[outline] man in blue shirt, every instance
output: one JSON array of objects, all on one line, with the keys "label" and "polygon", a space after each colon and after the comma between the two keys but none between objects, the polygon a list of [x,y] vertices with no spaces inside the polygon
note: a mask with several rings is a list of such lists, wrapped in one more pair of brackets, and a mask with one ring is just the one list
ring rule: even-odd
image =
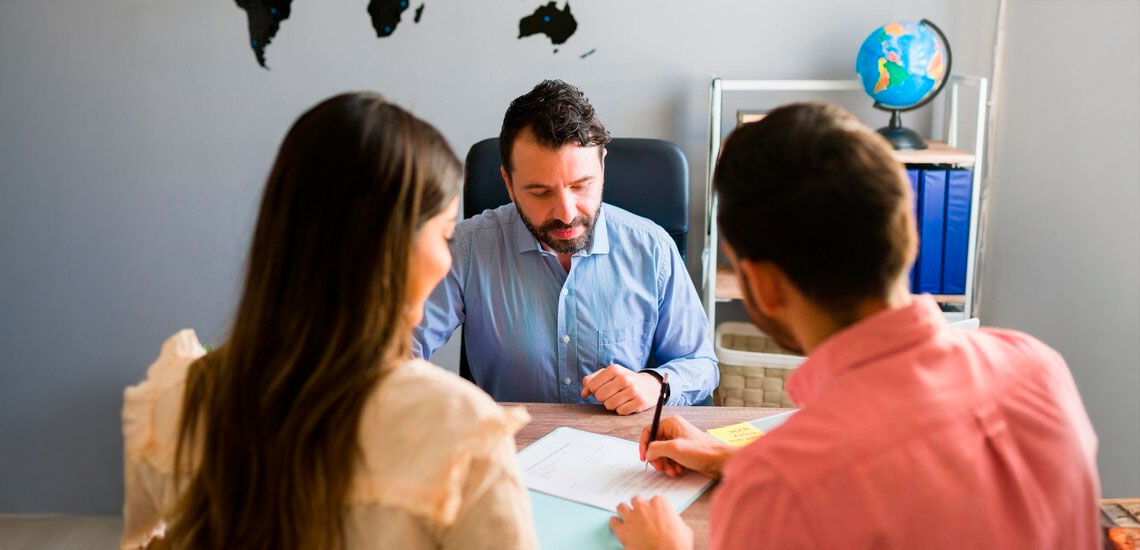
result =
[{"label": "man in blue shirt", "polygon": [[710,396],[719,378],[706,317],[688,273],[671,237],[658,224],[602,202],[605,146],[611,138],[581,91],[561,81],[545,81],[509,105],[500,136],[502,174],[512,202],[458,223],[451,246],[453,266],[427,302],[422,323],[414,330],[413,352],[428,359],[463,324],[467,359],[475,382],[497,400],[533,402],[597,402],[623,416],[650,408],[657,402],[663,375],[668,372],[672,405],[700,404]]}]

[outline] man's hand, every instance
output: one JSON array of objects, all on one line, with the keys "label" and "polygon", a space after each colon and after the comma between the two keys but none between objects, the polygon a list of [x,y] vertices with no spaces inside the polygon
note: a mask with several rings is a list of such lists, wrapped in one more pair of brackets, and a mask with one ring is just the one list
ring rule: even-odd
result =
[{"label": "man's hand", "polygon": [[667,500],[661,496],[656,496],[648,501],[639,496],[632,499],[631,506],[621,503],[616,510],[619,516],[610,518],[610,528],[626,550],[652,549],[673,550],[687,550],[693,547],[693,532],[671,508]]},{"label": "man's hand", "polygon": [[635,372],[614,363],[582,378],[582,388],[581,397],[585,398],[592,394],[596,400],[608,409],[616,412],[620,415],[627,415],[654,407],[660,394],[662,384],[652,374]]},{"label": "man's hand", "polygon": [[642,461],[647,460],[659,471],[671,477],[676,477],[690,470],[695,471],[707,477],[719,479],[725,462],[737,449],[714,440],[679,416],[672,416],[661,420],[656,441],[649,443],[650,425],[644,429],[640,441],[640,452]]}]

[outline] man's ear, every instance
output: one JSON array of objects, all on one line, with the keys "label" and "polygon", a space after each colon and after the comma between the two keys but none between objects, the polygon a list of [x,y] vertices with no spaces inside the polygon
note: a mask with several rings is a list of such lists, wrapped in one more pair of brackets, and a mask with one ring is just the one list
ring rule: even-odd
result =
[{"label": "man's ear", "polygon": [[740,283],[746,285],[758,308],[767,316],[774,316],[780,313],[787,306],[790,297],[788,285],[789,281],[781,269],[771,262],[754,262],[750,260],[739,259],[736,265],[740,278]]},{"label": "man's ear", "polygon": [[500,165],[500,172],[507,190],[509,196],[512,202],[515,202],[515,198],[513,194],[512,186],[508,172],[504,165]]}]

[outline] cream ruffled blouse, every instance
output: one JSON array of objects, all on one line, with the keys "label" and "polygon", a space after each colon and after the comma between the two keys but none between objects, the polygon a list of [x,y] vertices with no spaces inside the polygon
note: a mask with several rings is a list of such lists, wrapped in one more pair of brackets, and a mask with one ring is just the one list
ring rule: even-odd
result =
[{"label": "cream ruffled blouse", "polygon": [[[520,479],[515,453],[514,434],[530,420],[524,409],[499,407],[488,395],[452,373],[419,359],[394,368],[376,389],[363,410],[359,437],[364,459],[357,467],[345,520],[346,548],[537,548],[526,490]],[[192,330],[186,329],[169,338],[141,384],[125,389],[123,416],[125,452],[125,490],[123,548],[141,548],[163,533],[178,496],[173,485],[173,462],[188,365],[206,353]]]}]

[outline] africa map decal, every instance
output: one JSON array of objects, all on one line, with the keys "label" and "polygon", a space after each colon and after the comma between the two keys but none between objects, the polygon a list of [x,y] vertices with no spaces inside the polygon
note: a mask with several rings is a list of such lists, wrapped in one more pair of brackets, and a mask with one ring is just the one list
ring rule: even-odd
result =
[{"label": "africa map decal", "polygon": [[[259,65],[266,69],[266,49],[277,35],[282,22],[289,18],[292,0],[235,0],[237,6],[246,12],[248,20],[250,44]],[[552,1],[535,9],[533,13],[523,16],[519,22],[519,39],[537,35],[546,35],[554,46],[564,44],[577,30],[577,22],[572,14],[568,1],[560,9],[556,2]],[[411,15],[413,23],[420,24],[425,8],[424,2],[416,0],[369,0],[367,7],[372,26],[378,38],[384,38],[392,35],[404,19],[405,12],[413,7],[410,2],[419,1]],[[584,58],[593,54],[594,49],[580,56]]]}]

